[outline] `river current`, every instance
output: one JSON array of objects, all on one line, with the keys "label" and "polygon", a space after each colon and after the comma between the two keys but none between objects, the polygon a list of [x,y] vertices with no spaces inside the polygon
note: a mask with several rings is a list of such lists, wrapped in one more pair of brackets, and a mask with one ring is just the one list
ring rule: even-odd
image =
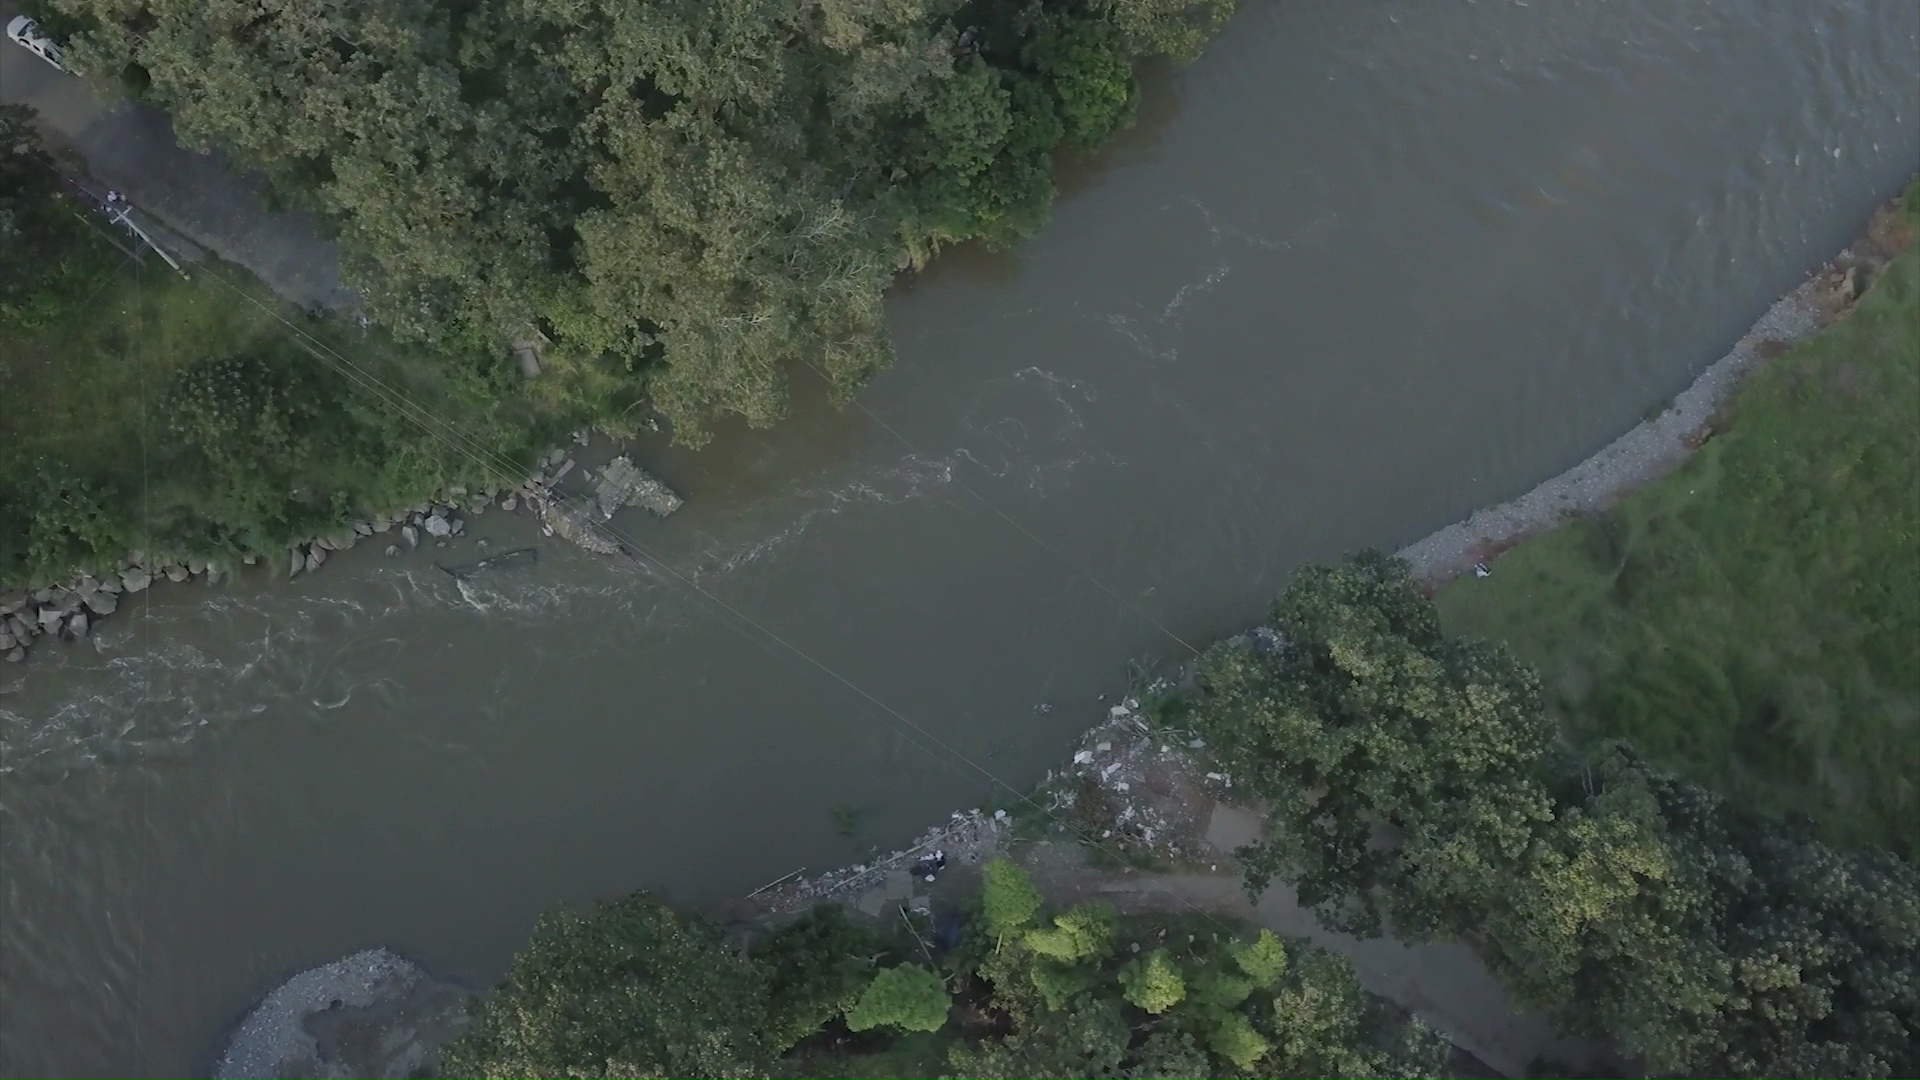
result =
[{"label": "river current", "polygon": [[[672,569],[607,561],[541,540],[527,520],[490,512],[455,547],[390,559],[364,544],[310,577],[156,589],[124,604],[87,649],[46,647],[0,673],[0,1073],[157,1076],[208,1067],[223,1029],[291,972],[379,943],[481,986],[497,975],[541,908],[647,886],[693,902],[742,893],[799,867],[826,869],[1039,777],[1124,683],[1129,660],[1169,658],[1253,619],[1293,566],[1362,545],[1392,548],[1566,469],[1677,392],[1773,299],[1852,237],[1869,211],[1920,165],[1920,9],[1909,0],[1290,0],[1252,0],[1196,65],[1151,79],[1139,127],[1093,160],[1068,163],[1053,224],[1015,254],[954,251],[896,289],[890,311],[900,359],[851,410],[835,411],[800,371],[792,421],[769,432],[730,430],[698,454],[645,444],[636,453],[689,500],[665,522],[630,511],[618,523]],[[538,562],[459,583],[433,564],[477,559],[476,536],[501,549],[542,542]]]}]

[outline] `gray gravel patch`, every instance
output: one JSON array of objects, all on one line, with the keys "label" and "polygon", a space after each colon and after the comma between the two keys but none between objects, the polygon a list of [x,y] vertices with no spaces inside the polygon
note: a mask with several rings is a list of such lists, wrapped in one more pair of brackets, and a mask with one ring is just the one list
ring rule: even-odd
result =
[{"label": "gray gravel patch", "polygon": [[464,1026],[466,993],[456,986],[435,979],[417,965],[382,947],[365,950],[298,974],[272,991],[235,1031],[213,1074],[217,1078],[320,1077],[403,1077],[429,1074],[437,1062],[438,1049]]}]

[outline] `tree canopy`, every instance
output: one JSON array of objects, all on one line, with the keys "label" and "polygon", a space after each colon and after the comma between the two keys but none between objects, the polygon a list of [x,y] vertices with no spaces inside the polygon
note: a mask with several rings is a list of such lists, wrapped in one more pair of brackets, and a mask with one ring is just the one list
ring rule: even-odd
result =
[{"label": "tree canopy", "polygon": [[703,920],[679,913],[645,893],[636,893],[585,916],[561,909],[541,918],[528,945],[517,953],[505,981],[479,1002],[471,1030],[445,1050],[443,1065],[447,1075],[485,1077],[635,1077],[662,1076],[752,1077],[765,1075],[774,1054],[767,1037],[766,984],[761,969],[724,948],[717,931]]},{"label": "tree canopy", "polygon": [[1003,894],[1035,897],[1017,928],[981,917],[991,892],[972,898],[961,944],[937,955],[926,950],[923,930],[887,920],[873,924],[825,907],[758,934],[746,950],[728,948],[712,925],[640,893],[584,916],[562,911],[544,918],[501,984],[479,1000],[472,1029],[443,1055],[446,1076],[573,1076],[944,1075],[958,1077],[1204,1077],[1256,1075],[1435,1076],[1447,1049],[1436,1035],[1366,995],[1345,960],[1263,931],[1255,938],[1216,920],[1149,914],[1121,916],[1097,906],[1046,911],[1025,872],[1000,860],[986,870]]},{"label": "tree canopy", "polygon": [[1470,940],[1509,985],[1574,1028],[1612,1037],[1662,1070],[1749,1075],[1907,1075],[1920,1066],[1920,872],[1885,851],[1837,852],[1792,826],[1744,814],[1713,794],[1650,766],[1620,742],[1578,750],[1562,745],[1543,716],[1537,678],[1498,646],[1448,639],[1402,563],[1365,552],[1336,566],[1304,569],[1273,606],[1278,647],[1262,651],[1241,640],[1209,651],[1188,717],[1231,770],[1237,786],[1272,807],[1272,836],[1243,851],[1250,889],[1258,892],[1276,875],[1298,883],[1303,901],[1355,929]]},{"label": "tree canopy", "polygon": [[1231,10],[1231,0],[743,0],[395,2],[363,0],[50,0],[82,70],[119,73],[172,114],[184,139],[222,147],[267,173],[284,199],[328,214],[377,318],[395,330],[452,348],[499,351],[538,330],[554,342],[551,369],[589,371],[640,387],[690,443],[726,414],[764,425],[782,415],[790,364],[814,366],[843,394],[889,360],[880,299],[895,270],[924,261],[941,246],[974,237],[1002,246],[1031,233],[1047,216],[1054,151],[1091,148],[1131,120],[1138,92],[1132,66],[1141,56],[1192,56]]}]

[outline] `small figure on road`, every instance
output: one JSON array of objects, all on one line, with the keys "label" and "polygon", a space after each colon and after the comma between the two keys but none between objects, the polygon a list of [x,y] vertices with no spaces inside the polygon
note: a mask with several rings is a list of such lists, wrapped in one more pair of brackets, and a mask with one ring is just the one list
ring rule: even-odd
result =
[{"label": "small figure on road", "polygon": [[1491,576],[1491,569],[1483,562],[1474,564],[1472,569],[1476,578],[1486,578]]}]

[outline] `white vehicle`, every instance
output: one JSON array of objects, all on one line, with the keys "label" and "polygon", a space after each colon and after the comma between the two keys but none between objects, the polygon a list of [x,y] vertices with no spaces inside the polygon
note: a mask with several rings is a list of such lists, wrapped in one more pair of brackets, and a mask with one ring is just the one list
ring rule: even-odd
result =
[{"label": "white vehicle", "polygon": [[62,51],[59,45],[41,32],[37,24],[29,17],[23,15],[14,17],[7,25],[6,32],[8,37],[17,44],[38,56],[59,70],[71,73],[63,61]]}]

